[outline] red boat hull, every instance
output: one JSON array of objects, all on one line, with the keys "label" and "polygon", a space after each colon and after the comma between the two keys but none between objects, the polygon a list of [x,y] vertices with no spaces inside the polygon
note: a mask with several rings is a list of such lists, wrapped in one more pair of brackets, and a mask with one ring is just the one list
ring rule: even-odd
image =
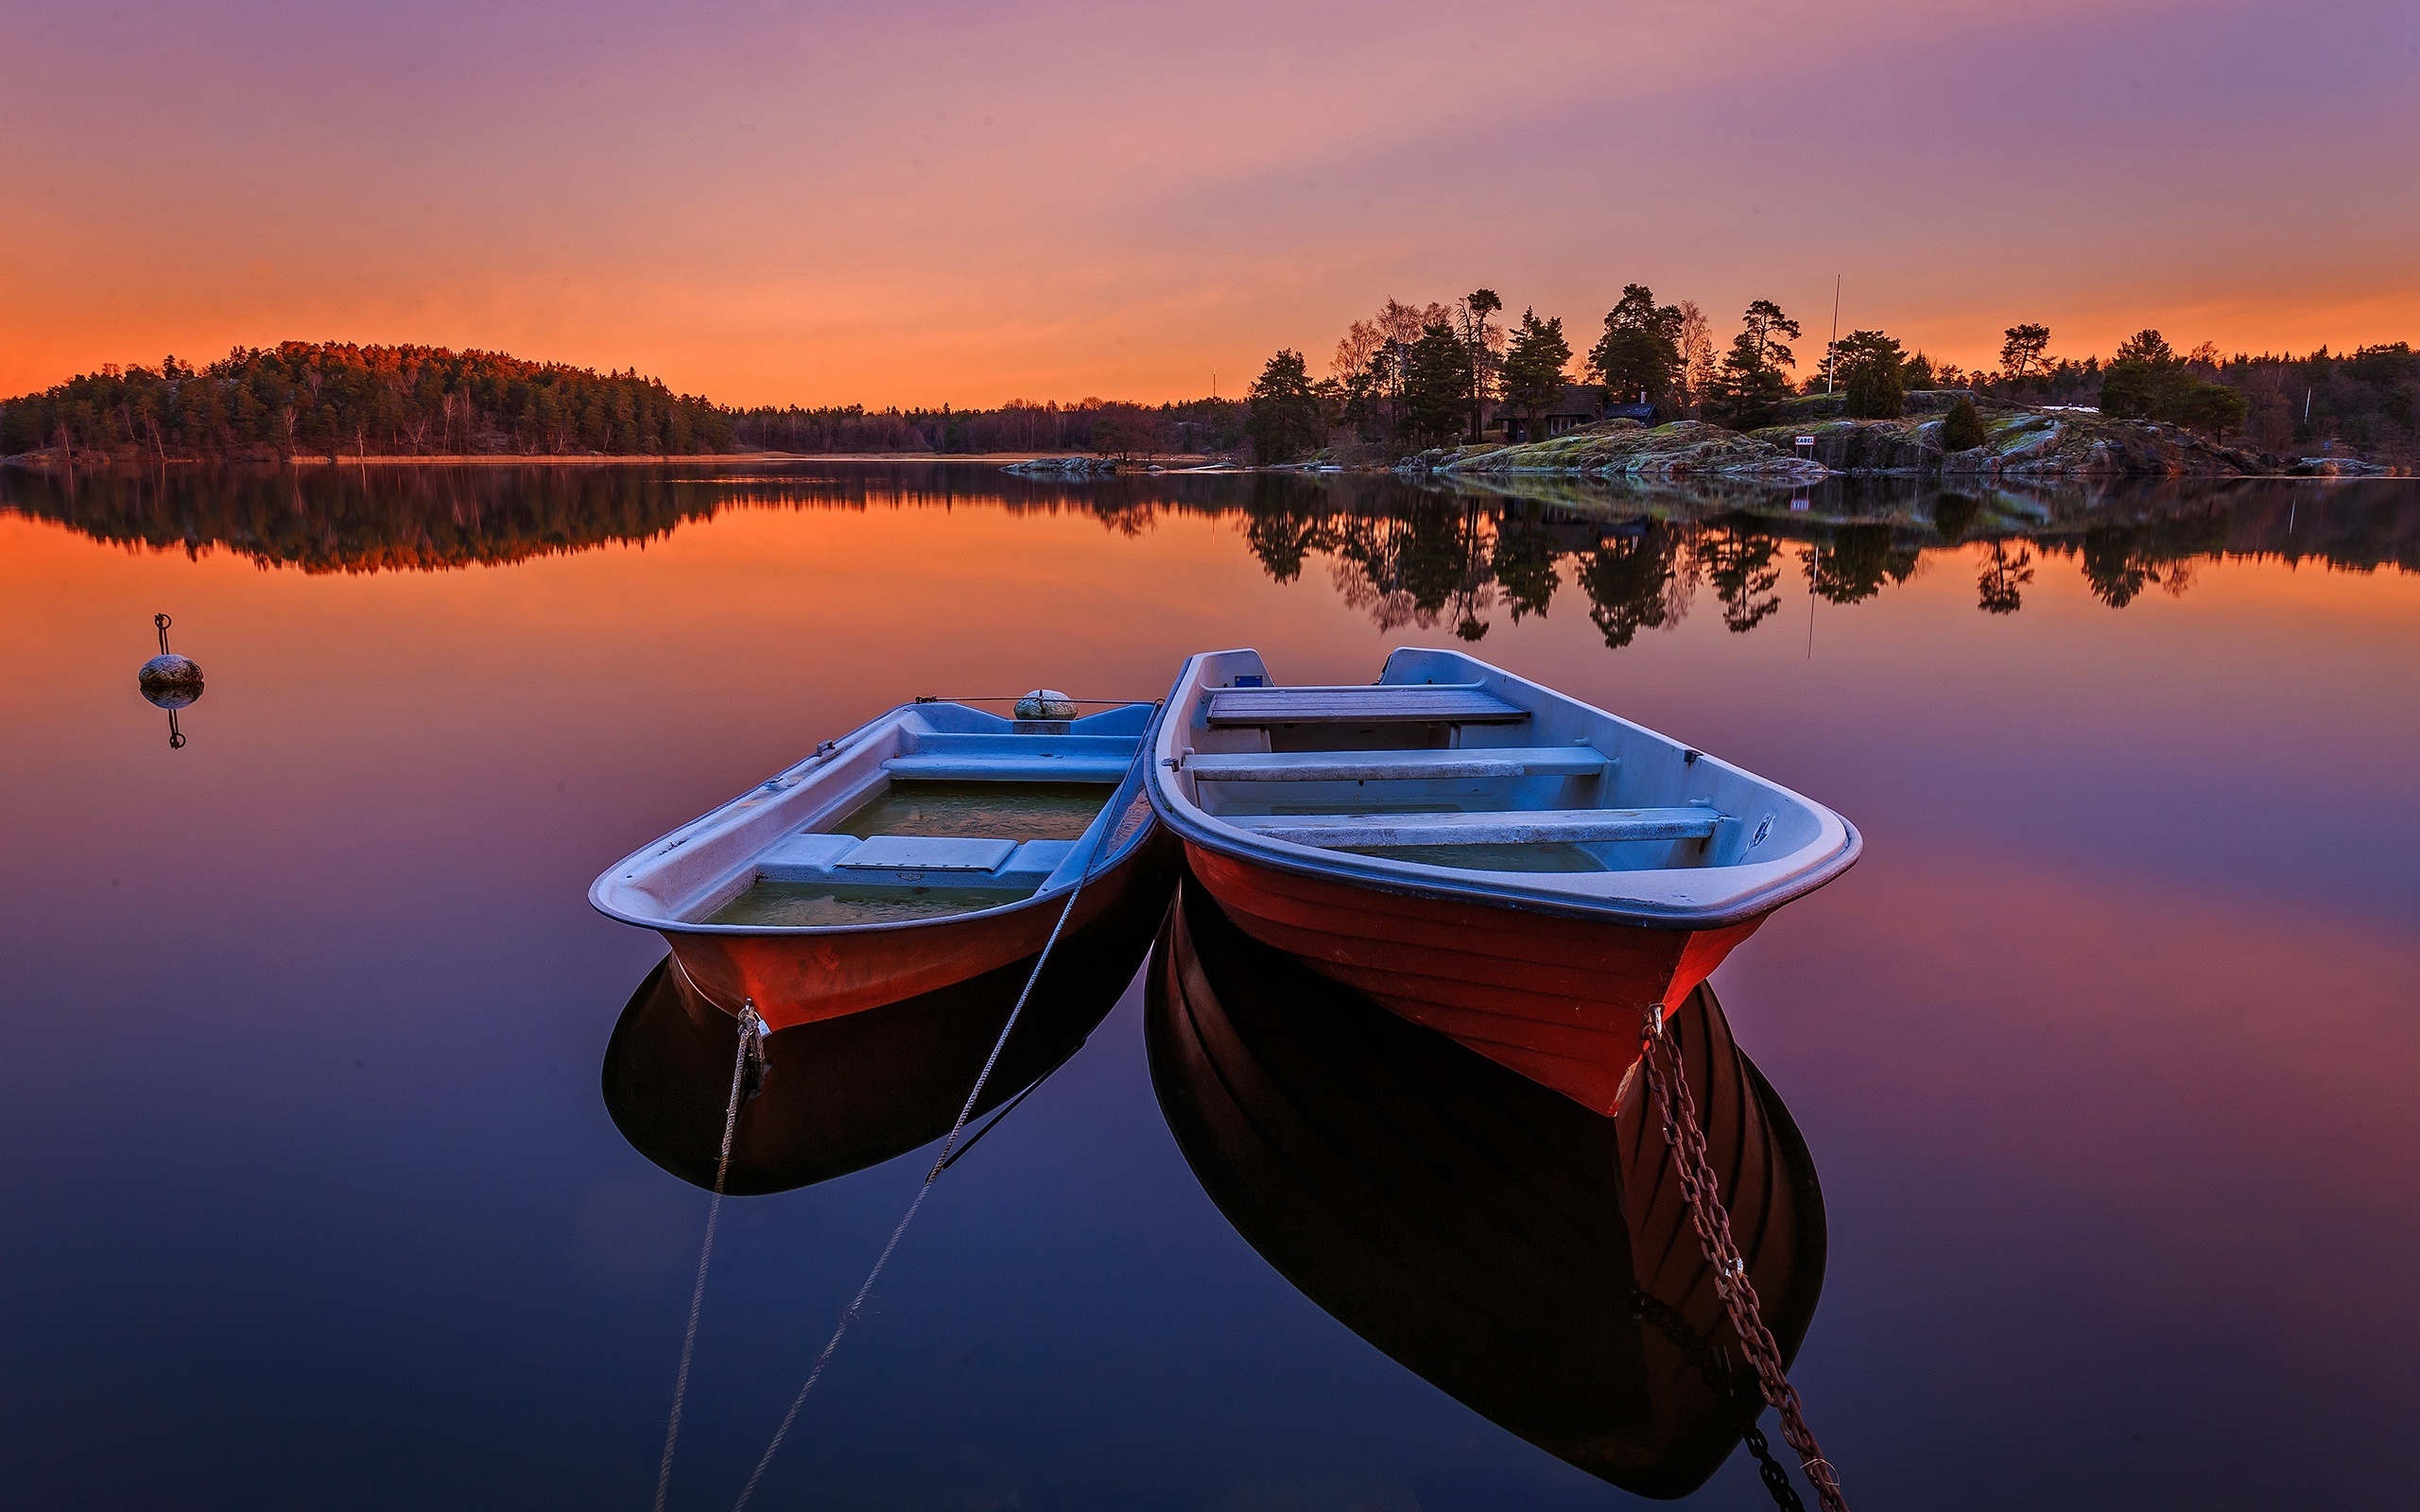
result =
[{"label": "red boat hull", "polygon": [[[908,927],[805,935],[663,932],[680,966],[707,1000],[734,1015],[750,1001],[769,1029],[777,1031],[870,1009],[941,989],[1035,955],[1043,949],[1066,902],[1063,893],[1011,910]],[[1163,832],[1149,835],[1115,863],[1085,882],[1065,929],[1071,936],[1103,917],[1137,887],[1167,891],[1173,885],[1173,849]]]},{"label": "red boat hull", "polygon": [[1662,1003],[1670,1013],[1768,915],[1712,929],[1661,929],[1380,890],[1256,865],[1187,842],[1187,862],[1231,919],[1247,934],[1387,1006],[1601,1114],[1612,1114],[1637,1051],[1641,1018],[1648,1005]]}]

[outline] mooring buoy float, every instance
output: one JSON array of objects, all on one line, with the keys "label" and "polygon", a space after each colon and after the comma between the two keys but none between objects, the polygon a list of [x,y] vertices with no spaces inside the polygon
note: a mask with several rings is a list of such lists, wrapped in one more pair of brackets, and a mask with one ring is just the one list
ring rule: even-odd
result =
[{"label": "mooring buoy float", "polygon": [[1021,720],[1071,720],[1078,715],[1077,704],[1062,691],[1045,688],[1037,688],[1021,696],[1014,705],[1014,718]]},{"label": "mooring buoy float", "polygon": [[138,684],[144,697],[157,707],[169,710],[186,708],[200,697],[205,684],[200,667],[189,658],[169,651],[167,631],[172,622],[169,615],[161,612],[153,617],[159,639],[160,654],[143,664],[138,674]]},{"label": "mooring buoy float", "polygon": [[177,712],[196,702],[205,690],[202,670],[190,659],[169,651],[167,631],[172,622],[169,615],[158,612],[154,617],[161,653],[145,663],[138,672],[138,687],[146,700],[168,713],[170,728],[169,748],[182,748],[186,740],[178,727]]}]

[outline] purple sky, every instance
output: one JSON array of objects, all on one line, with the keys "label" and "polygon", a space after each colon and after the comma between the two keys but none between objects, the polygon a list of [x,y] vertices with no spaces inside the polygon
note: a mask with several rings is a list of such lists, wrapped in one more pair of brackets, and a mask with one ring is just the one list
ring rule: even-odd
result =
[{"label": "purple sky", "polygon": [[1392,297],[1421,303],[1492,285],[1512,308],[1563,316],[1582,350],[1624,282],[1700,302],[1725,335],[1750,298],[1781,301],[1821,351],[1836,272],[1844,276],[1842,328],[1878,327],[1962,365],[1991,361],[2005,325],[2047,321],[2056,354],[2103,353],[2138,326],[2234,351],[2420,338],[2420,7],[2398,5],[1961,3],[1235,6],[1149,10],[1115,5],[179,5],[6,1],[12,66],[0,109],[10,232],[0,239],[0,392],[43,386],[105,361],[192,360],[284,338],[423,341],[644,370],[729,402],[993,404],[1011,397],[1158,399],[1238,390],[1280,345],[1324,364],[1344,323]]}]

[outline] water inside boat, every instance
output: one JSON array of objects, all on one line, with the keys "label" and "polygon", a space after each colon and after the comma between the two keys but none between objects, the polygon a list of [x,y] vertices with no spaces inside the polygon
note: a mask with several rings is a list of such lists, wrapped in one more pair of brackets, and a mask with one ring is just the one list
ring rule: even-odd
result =
[{"label": "water inside boat", "polygon": [[1112,791],[1099,783],[895,781],[831,827],[833,832],[868,839],[878,834],[915,836],[1071,840],[1079,838]]},{"label": "water inside boat", "polygon": [[1102,783],[977,781],[903,781],[892,778],[839,820],[814,833],[888,845],[909,839],[996,843],[1004,856],[1016,845],[1015,860],[984,860],[981,880],[943,856],[921,869],[913,861],[874,876],[802,875],[781,863],[807,859],[769,850],[751,884],[701,920],[713,924],[783,928],[851,926],[938,918],[1020,902],[1033,894],[1074,840],[1080,839],[1114,789]]},{"label": "water inside boat", "polygon": [[1415,864],[1472,870],[1538,873],[1597,872],[1614,869],[1605,860],[1574,843],[1545,842],[1524,845],[1422,845],[1389,847],[1346,848],[1357,853]]},{"label": "water inside boat", "polygon": [[1031,894],[1032,886],[1005,888],[963,887],[897,887],[775,882],[759,879],[712,914],[704,922],[760,927],[821,927],[872,924],[942,917],[1018,902]]}]

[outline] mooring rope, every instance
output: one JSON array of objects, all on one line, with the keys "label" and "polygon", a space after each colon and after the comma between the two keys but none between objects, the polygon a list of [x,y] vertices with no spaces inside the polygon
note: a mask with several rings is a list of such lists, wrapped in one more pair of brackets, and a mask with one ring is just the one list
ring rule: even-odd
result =
[{"label": "mooring rope", "polygon": [[[676,1376],[676,1383],[653,1503],[654,1512],[665,1511],[700,1319],[702,1298],[735,1136],[736,1115],[742,1101],[747,1069],[752,1060],[761,1059],[764,1024],[752,1001],[745,1002],[739,1019],[740,1030],[732,1085],[701,1252]],[[686,979],[687,973],[674,955],[673,966]]]},{"label": "mooring rope", "polygon": [[[1778,1411],[1784,1438],[1797,1453],[1824,1512],[1848,1512],[1834,1468],[1824,1457],[1805,1420],[1802,1400],[1786,1376],[1778,1344],[1761,1318],[1759,1301],[1735,1241],[1688,1087],[1677,1040],[1666,1031],[1663,1004],[1650,1005],[1643,1022],[1639,1063],[1649,1092],[1657,1105],[1663,1134],[1716,1288],[1767,1401]],[[1668,1054],[1672,1061],[1668,1074],[1660,1061]]]},{"label": "mooring rope", "polygon": [[[991,701],[1017,702],[1035,695],[1030,692],[1017,695],[944,696],[920,696],[914,700],[918,703],[970,703]],[[1049,701],[1083,706],[1120,707],[1154,702],[1150,699],[1132,699],[1055,698]]]},{"label": "mooring rope", "polygon": [[[846,1332],[860,1315],[874,1284],[942,1172],[952,1162],[956,1146],[1067,921],[1110,834],[1119,827],[1123,814],[1104,814],[1102,828],[1017,999],[937,1158],[886,1243],[872,1269],[844,1312],[736,1500],[733,1512],[743,1512],[794,1423],[809,1392],[821,1378]],[[1147,756],[1150,742],[1140,740],[1128,774]]]}]

